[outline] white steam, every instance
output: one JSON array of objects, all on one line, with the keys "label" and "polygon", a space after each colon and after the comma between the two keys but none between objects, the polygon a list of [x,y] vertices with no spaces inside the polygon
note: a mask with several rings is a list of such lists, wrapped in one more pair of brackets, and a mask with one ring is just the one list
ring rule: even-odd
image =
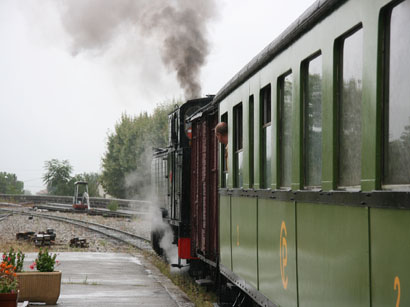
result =
[{"label": "white steam", "polygon": [[131,199],[146,200],[150,202],[149,215],[145,217],[149,220],[145,221],[151,226],[151,231],[157,231],[163,234],[163,236],[159,243],[160,247],[162,248],[169,263],[174,264],[178,262],[178,250],[177,245],[173,244],[173,232],[171,226],[163,221],[160,207],[166,204],[161,203],[165,200],[160,198],[159,198],[155,191],[150,179],[151,171],[151,163],[153,151],[150,142],[147,142],[144,147],[145,149],[141,157],[138,170],[128,174],[125,179],[125,186],[127,191],[137,191],[132,195],[128,195]]}]

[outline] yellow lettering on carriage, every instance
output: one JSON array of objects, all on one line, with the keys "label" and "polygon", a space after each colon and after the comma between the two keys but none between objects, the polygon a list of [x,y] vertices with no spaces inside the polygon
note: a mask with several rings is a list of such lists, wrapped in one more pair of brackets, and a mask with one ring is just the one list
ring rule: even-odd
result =
[{"label": "yellow lettering on carriage", "polygon": [[282,221],[280,233],[280,266],[282,283],[285,290],[287,289],[288,281],[288,277],[285,271],[285,269],[287,265],[287,239],[286,241],[287,234],[286,225],[284,221]]},{"label": "yellow lettering on carriage", "polygon": [[400,280],[398,276],[396,276],[394,282],[394,290],[398,292],[397,295],[396,303],[396,307],[399,307],[400,305],[400,299],[401,293],[400,284]]},{"label": "yellow lettering on carriage", "polygon": [[238,223],[236,228],[237,232],[237,244],[235,245],[239,246],[240,245],[239,236],[239,225]]}]

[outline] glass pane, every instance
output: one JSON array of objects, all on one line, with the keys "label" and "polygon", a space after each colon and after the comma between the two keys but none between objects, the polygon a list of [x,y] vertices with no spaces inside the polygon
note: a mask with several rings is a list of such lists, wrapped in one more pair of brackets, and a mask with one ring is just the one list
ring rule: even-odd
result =
[{"label": "glass pane", "polygon": [[243,128],[242,130],[243,125],[242,108],[242,104],[238,104],[234,109],[235,123],[234,121],[235,128],[234,126],[235,142],[234,147],[235,151],[239,150],[243,148],[243,141],[242,143],[243,135]]},{"label": "glass pane", "polygon": [[361,173],[361,114],[362,92],[362,69],[363,63],[362,59],[363,47],[363,31],[359,30],[352,35],[345,39],[343,50],[343,61],[341,98],[339,106],[339,182],[339,186],[356,186],[360,185]]},{"label": "glass pane", "polygon": [[249,97],[249,188],[253,187],[254,179],[254,141],[253,143],[254,137],[254,97],[253,95]]},{"label": "glass pane", "polygon": [[234,107],[234,135],[235,143],[234,141],[235,158],[234,162],[235,164],[234,169],[235,175],[235,181],[234,186],[240,188],[238,187],[242,187],[243,174],[242,165],[242,152],[238,151],[241,151],[243,147],[242,141],[243,137],[243,133],[242,102],[240,104]]},{"label": "glass pane", "polygon": [[242,186],[243,188],[243,151],[241,151],[237,153],[237,187],[241,188]]},{"label": "glass pane", "polygon": [[271,182],[271,137],[271,128],[270,124],[271,118],[271,88],[270,83],[268,86],[264,87],[261,91],[262,127],[261,144],[262,142],[262,169],[261,173],[262,177],[261,186],[263,188],[270,188]]},{"label": "glass pane", "polygon": [[281,187],[290,187],[291,185],[292,154],[292,91],[293,79],[292,75],[287,75],[284,79],[281,85],[281,90],[282,94],[281,101],[281,125],[280,129],[281,133],[281,146],[280,150],[281,164]]},{"label": "glass pane", "polygon": [[410,184],[410,85],[410,80],[409,76],[410,68],[410,59],[409,55],[410,45],[410,37],[408,33],[410,26],[410,1],[408,0],[393,8],[391,19],[390,52],[389,92],[388,111],[388,130],[386,136],[385,155],[384,184]]},{"label": "glass pane", "polygon": [[322,100],[322,93],[321,89],[322,85],[322,57],[318,55],[318,57],[309,62],[305,106],[305,149],[305,164],[306,162],[305,171],[305,186],[321,186],[322,155],[322,114],[321,110]]},{"label": "glass pane", "polygon": [[264,181],[263,187],[266,188],[270,188],[271,184],[271,177],[272,179],[271,172],[271,154],[272,150],[271,137],[271,126],[270,126],[263,128],[264,146],[264,155],[263,157],[264,161],[263,165]]},{"label": "glass pane", "polygon": [[[228,149],[227,145],[221,144],[220,145],[220,151],[221,157],[220,155],[221,166],[220,168],[222,173],[221,180],[221,187],[227,187],[228,181]],[[225,113],[221,115],[221,121],[227,123],[228,123],[228,115],[229,114]]]},{"label": "glass pane", "polygon": [[269,85],[262,89],[261,92],[262,110],[263,114],[262,119],[263,117],[263,125],[265,125],[271,122],[271,90],[270,83]]},{"label": "glass pane", "polygon": [[222,166],[221,169],[223,173],[222,178],[221,187],[227,187],[228,179],[228,171],[227,167],[228,163],[228,152],[227,147],[223,144],[221,144],[221,162]]}]

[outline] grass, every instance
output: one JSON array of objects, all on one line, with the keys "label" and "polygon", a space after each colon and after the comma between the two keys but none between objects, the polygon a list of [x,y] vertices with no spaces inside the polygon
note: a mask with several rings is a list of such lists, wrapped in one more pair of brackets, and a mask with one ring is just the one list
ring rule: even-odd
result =
[{"label": "grass", "polygon": [[25,253],[32,252],[38,252],[39,250],[39,248],[34,246],[34,243],[29,242],[25,241],[17,241],[9,242],[5,241],[7,242],[0,242],[0,252],[2,253],[9,250],[12,246],[14,249],[15,250],[20,250]]},{"label": "grass", "polygon": [[108,209],[113,212],[117,211],[119,206],[117,201],[111,201],[107,206]]},{"label": "grass", "polygon": [[149,252],[143,252],[146,259],[147,259],[155,266],[159,269],[162,274],[166,276],[177,286],[186,293],[190,300],[194,303],[196,307],[213,307],[213,302],[217,301],[216,293],[208,292],[203,288],[196,284],[194,280],[188,275],[172,273],[170,269],[170,265],[157,255]]},{"label": "grass", "polygon": [[101,239],[97,242],[103,247],[106,247],[107,245],[107,241],[103,239]]}]

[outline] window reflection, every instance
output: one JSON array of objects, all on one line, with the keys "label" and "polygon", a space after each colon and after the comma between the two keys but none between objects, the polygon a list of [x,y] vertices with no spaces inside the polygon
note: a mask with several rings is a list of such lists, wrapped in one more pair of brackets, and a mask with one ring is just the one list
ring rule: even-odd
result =
[{"label": "window reflection", "polygon": [[410,184],[410,85],[410,80],[409,76],[410,68],[410,59],[408,53],[410,49],[410,37],[407,32],[410,27],[410,0],[407,0],[396,6],[393,10],[391,15],[390,32],[390,42],[388,42],[388,46],[390,57],[388,61],[389,70],[388,75],[389,79],[388,86],[388,101],[386,101],[385,133],[384,166],[384,184]]},{"label": "window reflection", "polygon": [[237,153],[237,164],[238,166],[237,171],[237,187],[243,187],[243,151],[241,151]]},{"label": "window reflection", "polygon": [[243,114],[242,103],[241,103],[234,107],[234,161],[235,165],[234,169],[235,175],[235,187],[243,187]]},{"label": "window reflection", "polygon": [[339,92],[342,92],[339,101],[339,186],[344,187],[360,185],[361,173],[361,115],[362,93],[362,73],[363,61],[362,57],[363,49],[363,31],[360,29],[350,36],[344,39],[343,43],[342,58],[341,82]]},{"label": "window reflection", "polygon": [[[221,187],[227,187],[228,181],[228,154],[227,150],[226,145],[222,144],[220,144],[221,151],[221,158],[220,156],[222,174],[221,179]],[[221,116],[221,121],[227,123],[228,121],[228,115],[229,114],[225,113]]]},{"label": "window reflection", "polygon": [[252,94],[249,98],[249,187],[252,188],[254,183],[254,97]]},{"label": "window reflection", "polygon": [[293,78],[291,74],[290,74],[285,77],[279,80],[280,97],[279,112],[280,116],[279,120],[280,124],[279,130],[280,130],[280,179],[280,187],[291,187],[291,180],[292,158],[292,94]]},{"label": "window reflection", "polygon": [[317,187],[321,185],[322,155],[322,57],[319,56],[309,62],[308,65],[305,94],[305,174],[305,185],[309,187]]},{"label": "window reflection", "polygon": [[269,85],[261,90],[262,127],[262,166],[261,170],[262,178],[262,188],[270,188],[271,182],[271,128],[271,86]]}]

